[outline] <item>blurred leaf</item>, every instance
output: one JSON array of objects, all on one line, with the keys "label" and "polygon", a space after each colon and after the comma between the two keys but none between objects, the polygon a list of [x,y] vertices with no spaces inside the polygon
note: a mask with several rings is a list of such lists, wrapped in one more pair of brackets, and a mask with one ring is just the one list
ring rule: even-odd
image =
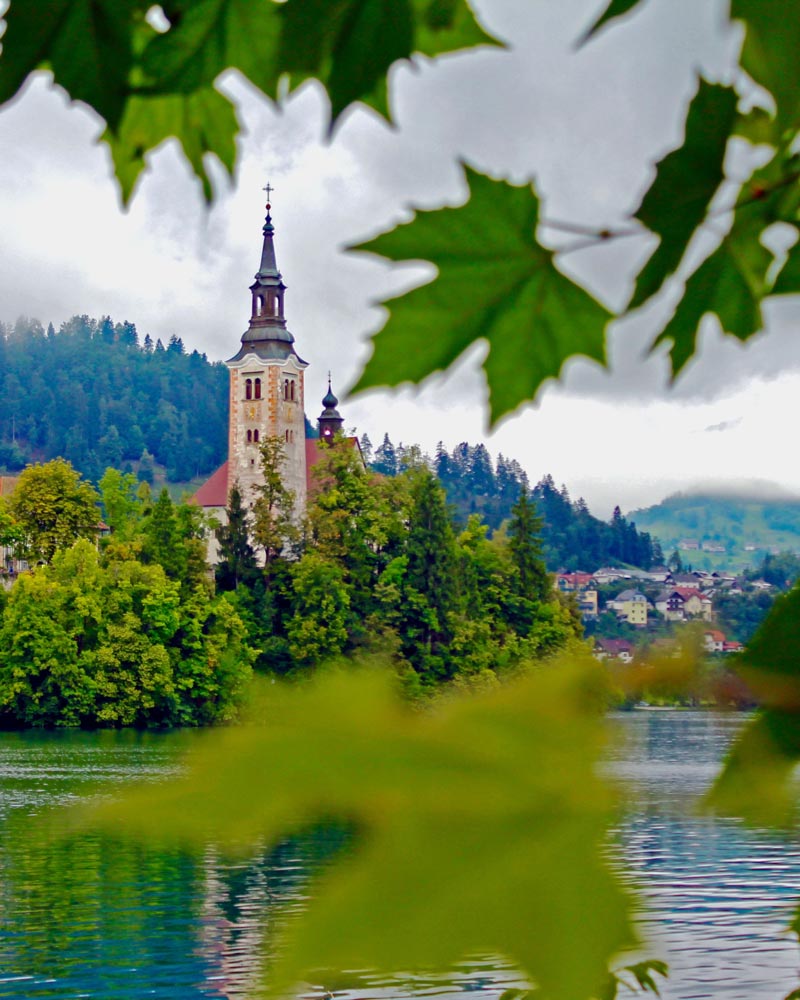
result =
[{"label": "blurred leaf", "polygon": [[670,353],[673,380],[696,352],[699,323],[707,313],[716,313],[724,331],[744,341],[762,329],[761,300],[769,292],[768,273],[773,257],[758,240],[757,235],[748,227],[739,232],[735,228],[723,241],[716,251],[702,263],[686,282],[684,293],[672,317],[654,342],[653,347],[668,341],[672,342]]},{"label": "blurred leaf", "polygon": [[361,833],[349,857],[316,888],[307,912],[291,928],[272,987],[281,990],[316,968],[393,970],[448,967],[468,953],[504,954],[534,978],[549,997],[570,1000],[591,995],[606,977],[609,957],[632,939],[623,899],[601,858],[611,802],[594,766],[601,743],[602,670],[595,664],[572,670],[562,664],[484,698],[449,703],[436,716],[416,717],[392,698],[389,681],[381,676],[333,675],[302,690],[268,689],[260,725],[209,735],[185,778],[155,790],[151,787],[117,805],[98,805],[95,822],[152,837],[240,844],[276,840],[325,818],[344,818]]},{"label": "blurred leaf", "polygon": [[[346,12],[330,52],[330,68],[324,79],[330,97],[333,122],[351,103],[372,92],[396,60],[410,57],[413,48],[414,26],[410,0],[348,0]],[[284,26],[291,24],[295,27],[293,38],[299,43],[308,20],[308,13],[296,21],[291,18],[296,10],[320,7],[323,20],[331,0],[301,0],[293,0],[285,9]]]},{"label": "blurred leaf", "polygon": [[796,0],[731,0],[731,18],[746,21],[746,33],[741,56],[741,65],[753,79],[771,92],[776,104],[776,129],[779,136],[789,130],[796,130],[800,119],[800,24]]},{"label": "blurred leaf", "polygon": [[790,248],[786,261],[780,271],[771,292],[772,295],[800,294],[800,240]]},{"label": "blurred leaf", "polygon": [[705,217],[710,202],[723,178],[723,162],[728,140],[734,126],[737,98],[732,89],[710,84],[701,79],[698,91],[689,108],[683,145],[669,154],[659,162],[655,180],[645,195],[635,217],[660,237],[660,243],[638,277],[630,308],[638,307],[658,291],[664,282],[677,268],[695,231]]},{"label": "blurred leaf", "polygon": [[3,49],[0,59],[0,104],[14,96],[33,70],[50,66],[56,83],[63,87],[72,99],[85,102],[103,117],[111,129],[115,129],[121,120],[125,106],[129,74],[133,60],[132,40],[134,10],[142,5],[129,0],[13,0],[5,16],[7,27],[2,39]]},{"label": "blurred leaf", "polygon": [[723,771],[709,797],[709,804],[716,809],[742,816],[751,822],[768,825],[787,826],[797,817],[797,788],[790,779],[800,759],[800,587],[796,586],[789,594],[779,597],[737,664],[737,669],[765,707],[739,738],[728,756]]},{"label": "blurred leaf", "polygon": [[412,8],[415,14],[415,26],[414,51],[432,57],[480,45],[489,45],[496,46],[500,43],[483,29],[477,20],[467,0],[412,0]]},{"label": "blurred leaf", "polygon": [[565,360],[578,353],[605,363],[604,329],[610,313],[594,299],[556,268],[552,253],[536,242],[539,202],[530,187],[497,182],[465,167],[471,198],[463,207],[418,213],[414,220],[355,248],[398,260],[427,260],[438,266],[438,276],[429,283],[391,300],[391,317],[375,339],[375,350],[353,391],[360,391],[380,385],[394,386],[406,381],[419,382],[433,372],[448,368],[476,339],[489,341],[489,353],[484,365],[489,386],[491,424],[535,396],[545,379],[558,376]]},{"label": "blurred leaf", "polygon": [[320,79],[329,92],[333,122],[355,101],[361,100],[388,117],[386,94],[386,75],[391,65],[398,60],[411,58],[415,51],[430,56],[483,44],[498,44],[478,24],[466,0],[290,0],[279,8],[282,24],[279,49],[281,70],[291,73],[293,88],[311,75]]},{"label": "blurred leaf", "polygon": [[644,1],[642,0],[611,0],[603,14],[594,22],[592,26],[586,33],[581,40],[580,45],[584,44],[594,36],[604,25],[613,20],[623,16]]},{"label": "blurred leaf", "polygon": [[273,96],[280,72],[278,42],[280,27],[280,6],[269,0],[196,0],[183,9],[169,31],[154,35],[143,54],[142,67],[157,90],[188,94],[211,85],[219,74],[229,68],[238,69],[255,85],[269,96]]},{"label": "blurred leaf", "polygon": [[191,94],[133,98],[129,101],[117,134],[107,131],[103,137],[110,148],[116,174],[121,186],[124,202],[129,203],[139,176],[144,169],[146,154],[170,137],[177,138],[195,173],[201,181],[207,202],[212,199],[212,188],[204,157],[212,153],[222,162],[228,173],[232,173],[236,150],[235,141],[238,125],[233,107],[227,98],[212,88]]},{"label": "blurred leaf", "polygon": [[180,12],[170,30],[152,38],[143,57],[143,68],[157,91],[190,93],[200,87],[209,86],[224,69],[236,68],[267,95],[276,98],[280,76],[287,74],[292,90],[311,77],[317,77],[329,91],[333,121],[354,101],[363,100],[388,118],[386,75],[394,61],[411,58],[415,51],[429,56],[486,43],[497,44],[481,29],[465,0],[287,0],[286,4],[265,0],[200,0]]}]

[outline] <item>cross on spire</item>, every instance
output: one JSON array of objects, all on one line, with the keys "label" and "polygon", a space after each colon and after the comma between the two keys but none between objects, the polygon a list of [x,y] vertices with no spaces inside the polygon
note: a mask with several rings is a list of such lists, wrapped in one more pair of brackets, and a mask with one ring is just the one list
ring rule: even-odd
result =
[{"label": "cross on spire", "polygon": [[271,193],[275,190],[268,181],[266,185],[263,189],[267,194],[267,200],[270,201],[271,199]]}]

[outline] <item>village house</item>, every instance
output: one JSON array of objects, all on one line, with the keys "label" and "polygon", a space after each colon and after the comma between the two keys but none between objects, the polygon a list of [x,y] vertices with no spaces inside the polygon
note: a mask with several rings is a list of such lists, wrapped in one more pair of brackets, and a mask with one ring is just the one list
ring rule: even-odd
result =
[{"label": "village house", "polygon": [[721,630],[711,629],[704,632],[704,648],[709,652],[714,652],[723,653],[726,641],[725,635]]},{"label": "village house", "polygon": [[634,626],[646,627],[648,619],[648,601],[644,594],[632,589],[625,589],[611,600],[607,601],[606,607],[616,613],[619,618]]},{"label": "village house", "polygon": [[594,582],[593,574],[589,573],[577,571],[570,573],[557,573],[555,582],[557,589],[564,593],[580,592],[584,590]]},{"label": "village house", "polygon": [[694,618],[699,618],[710,621],[713,615],[713,603],[710,597],[695,588],[674,587],[666,589],[659,594],[655,601],[655,608],[669,621],[678,622]]},{"label": "village house", "polygon": [[594,656],[598,659],[602,661],[610,659],[616,659],[626,664],[631,663],[634,657],[634,647],[629,641],[622,639],[605,639],[599,637],[595,639]]},{"label": "village house", "polygon": [[581,617],[583,622],[594,620],[598,617],[599,612],[598,607],[598,592],[593,589],[585,589],[578,594],[578,604]]}]

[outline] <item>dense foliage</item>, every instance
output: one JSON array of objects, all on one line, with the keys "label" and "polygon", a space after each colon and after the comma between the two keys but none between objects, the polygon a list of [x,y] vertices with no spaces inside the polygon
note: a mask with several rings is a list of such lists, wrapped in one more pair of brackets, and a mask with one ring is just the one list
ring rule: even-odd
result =
[{"label": "dense foliage", "polygon": [[[202,725],[235,718],[248,681],[255,652],[248,646],[245,627],[231,600],[214,594],[205,563],[204,528],[200,509],[173,503],[165,489],[154,501],[146,484],[138,484],[135,477],[109,469],[101,480],[102,504],[112,532],[98,549],[98,495],[61,459],[25,470],[8,505],[12,522],[19,510],[26,516],[23,555],[47,558],[31,572],[22,572],[9,591],[0,617],[0,723],[6,727]],[[73,522],[63,516],[55,531],[46,517],[35,525],[36,511],[79,509],[79,500],[88,500],[93,517],[88,528],[83,517]]]},{"label": "dense foliage", "polygon": [[[305,669],[339,654],[378,653],[391,661],[412,696],[425,694],[443,683],[492,684],[503,671],[551,654],[581,634],[581,625],[555,592],[541,558],[540,523],[524,491],[513,508],[508,530],[489,539],[487,527],[474,514],[460,533],[454,528],[441,485],[423,461],[392,478],[366,471],[358,453],[344,441],[326,451],[314,469],[315,483],[301,537],[282,512],[287,501],[279,481],[280,448],[270,439],[261,447],[265,481],[252,513],[243,511],[238,491],[232,490],[227,525],[217,530],[221,560],[216,572],[218,589],[231,591],[251,627],[251,642],[260,648],[259,669],[281,674]],[[263,569],[259,569],[254,550],[248,546],[248,533],[261,545]]]},{"label": "dense foliage", "polygon": [[[659,541],[646,532],[638,531],[635,523],[627,520],[617,506],[610,521],[604,522],[591,514],[584,498],[572,502],[566,487],[557,488],[551,476],[546,474],[532,490],[532,496],[541,519],[542,555],[550,571],[571,571],[579,569],[591,572],[605,565],[628,564],[646,569],[663,563],[664,558]],[[498,529],[509,517],[522,492],[530,489],[528,476],[519,463],[500,454],[495,462],[484,444],[472,445],[463,441],[449,453],[440,442],[431,464],[443,487],[456,519],[463,526],[474,513],[491,529]],[[361,438],[362,451],[371,469],[384,475],[393,476],[419,460],[419,448],[394,445],[386,433],[382,443],[374,449],[367,435]]]},{"label": "dense foliage", "polygon": [[[100,481],[100,496],[62,459],[25,469],[3,512],[18,555],[26,557],[34,570],[22,573],[10,589],[0,622],[0,722],[10,726],[189,725],[231,719],[253,664],[272,675],[307,671],[338,655],[369,651],[391,663],[412,696],[422,696],[444,682],[492,684],[501,672],[550,655],[581,635],[580,624],[555,592],[540,557],[540,522],[525,491],[519,497],[506,532],[489,541],[486,528],[474,515],[457,537],[437,478],[423,464],[393,479],[367,473],[357,451],[341,440],[316,466],[318,484],[302,528],[291,516],[292,497],[281,481],[283,445],[270,437],[260,447],[264,484],[248,510],[237,488],[231,491],[227,521],[217,529],[220,557],[214,586],[206,560],[206,523],[199,507],[173,503],[165,489],[156,497],[132,475],[108,468]],[[98,546],[100,501],[109,532]]]},{"label": "dense foliage", "polygon": [[29,462],[64,457],[86,478],[97,482],[106,467],[134,468],[141,478],[152,480],[153,463],[164,466],[168,481],[183,481],[211,472],[225,460],[227,444],[227,371],[222,364],[212,364],[195,350],[187,354],[180,338],[174,335],[166,347],[146,335],[141,343],[133,323],[115,323],[107,316],[99,320],[77,315],[55,330],[51,325],[45,330],[38,321],[22,318],[12,325],[0,324],[0,467],[14,472]]}]

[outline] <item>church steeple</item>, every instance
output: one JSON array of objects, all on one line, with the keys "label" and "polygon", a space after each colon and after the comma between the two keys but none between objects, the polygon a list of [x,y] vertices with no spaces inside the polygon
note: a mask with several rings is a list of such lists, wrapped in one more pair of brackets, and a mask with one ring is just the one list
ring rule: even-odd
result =
[{"label": "church steeple", "polygon": [[294,338],[287,328],[284,312],[285,287],[276,260],[271,205],[267,202],[260,263],[251,288],[251,316],[236,355],[226,363],[230,371],[229,424],[228,492],[235,483],[248,503],[253,502],[263,481],[260,448],[270,437],[281,442],[284,454],[283,479],[295,495],[295,508],[298,515],[304,509],[306,492],[306,453],[304,407],[304,369],[308,366],[295,351]]},{"label": "church steeple", "polygon": [[328,377],[328,391],[322,401],[324,409],[318,420],[319,431],[321,440],[330,443],[337,433],[341,431],[344,421],[336,408],[339,401],[332,391],[330,373]]},{"label": "church steeple", "polygon": [[[247,352],[255,352],[261,359],[285,359],[292,355],[302,362],[293,347],[294,337],[288,329],[284,312],[285,285],[277,265],[274,241],[275,231],[271,215],[271,204],[267,201],[260,265],[250,289],[251,297],[251,315],[248,327],[241,339],[242,347],[234,360],[244,356]],[[268,196],[272,189],[267,185]]]}]

